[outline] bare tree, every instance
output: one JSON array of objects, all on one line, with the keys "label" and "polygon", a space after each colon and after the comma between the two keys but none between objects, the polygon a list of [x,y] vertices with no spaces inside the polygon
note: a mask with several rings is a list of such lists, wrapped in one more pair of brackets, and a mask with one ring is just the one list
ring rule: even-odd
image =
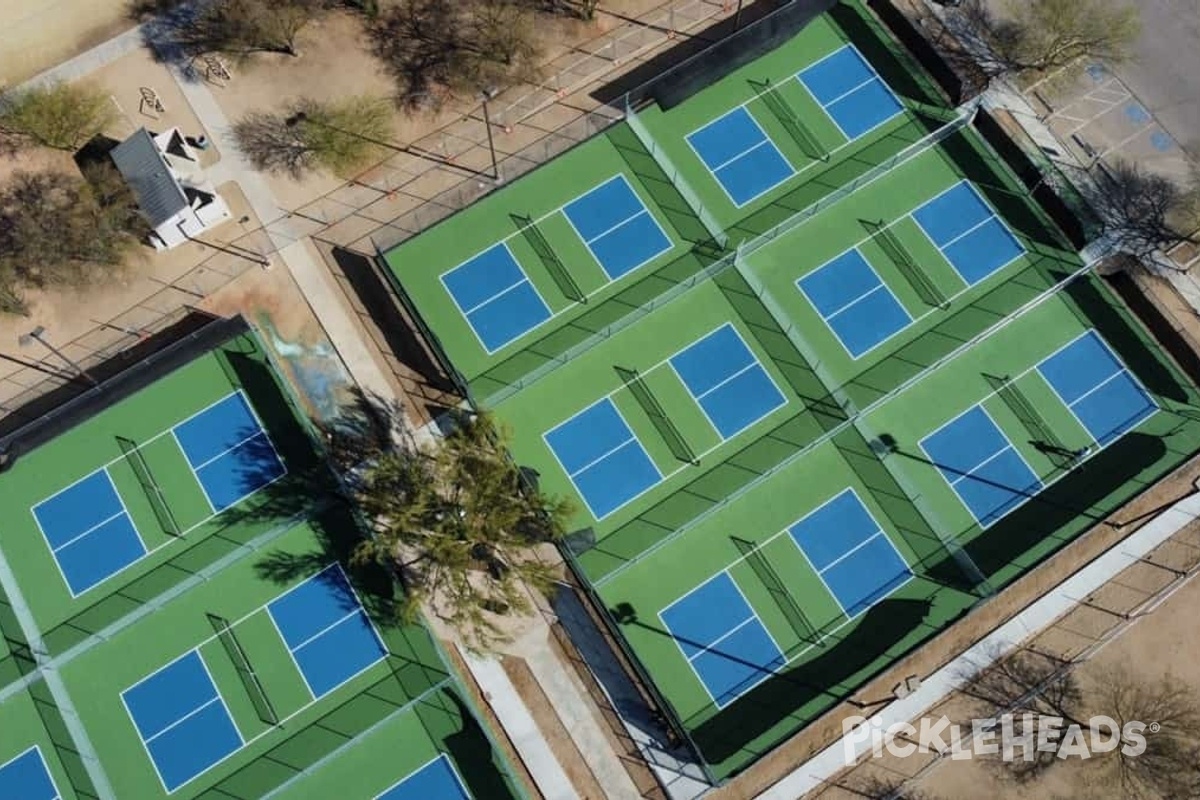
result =
[{"label": "bare tree", "polygon": [[[981,702],[986,713],[1012,714],[1015,736],[1031,735],[1035,741],[1042,727],[1060,719],[1067,724],[1081,724],[1077,716],[1082,694],[1073,670],[1063,661],[1029,650],[1019,650],[996,661],[972,675],[963,688],[964,694]],[[1006,764],[1013,776],[1021,780],[1034,780],[1056,763],[1055,751],[1037,751],[1029,761],[1018,759]]]},{"label": "bare tree", "polygon": [[1111,716],[1122,731],[1128,723],[1154,724],[1158,729],[1145,732],[1145,752],[1116,747],[1104,754],[1098,765],[1100,772],[1096,776],[1103,785],[1120,787],[1120,796],[1134,800],[1160,798],[1192,798],[1200,796],[1200,712],[1194,689],[1169,675],[1155,681],[1147,681],[1136,676],[1127,665],[1118,665],[1104,671],[1090,684],[1087,700],[1097,713]]},{"label": "bare tree", "polygon": [[24,289],[60,286],[83,286],[112,276],[146,231],[131,194],[111,166],[88,171],[93,184],[58,172],[16,173],[0,191],[0,310],[25,314]]},{"label": "bare tree", "polygon": [[396,81],[398,103],[405,108],[436,107],[451,96],[471,96],[483,89],[501,88],[534,78],[540,52],[533,13],[526,5],[516,0],[465,0],[451,4],[440,0],[401,0],[381,15],[371,29],[374,50]]},{"label": "bare tree", "polygon": [[1070,65],[1085,58],[1108,63],[1119,63],[1129,58],[1132,46],[1140,31],[1140,20],[1136,6],[1115,4],[1109,0],[1013,0],[1001,14],[994,13],[987,0],[967,0],[948,15],[951,28],[963,39],[980,67],[990,76],[1052,70]]},{"label": "bare tree", "polygon": [[297,36],[324,9],[321,0],[213,0],[205,4],[184,4],[177,6],[161,3],[156,5],[165,6],[147,27],[147,36],[159,51],[191,58],[207,53],[220,52],[236,57],[245,57],[256,53],[271,52],[297,56]]},{"label": "bare tree", "polygon": [[298,179],[310,171],[323,168],[342,176],[347,176],[381,157],[388,144],[386,140],[391,135],[392,111],[385,100],[363,96],[332,103],[302,100],[281,112],[258,112],[247,115],[234,125],[233,131],[240,148],[260,170],[287,173]]},{"label": "bare tree", "polygon": [[1117,159],[1113,163],[1100,165],[1092,172],[1096,177],[1096,185],[1087,191],[1088,199],[1105,226],[1105,231],[1119,250],[1142,261],[1152,258],[1155,253],[1185,242],[1197,243],[1195,235],[1200,223],[1200,203],[1197,199],[1200,192],[1194,187],[1184,188],[1169,178],[1145,170],[1135,163]]},{"label": "bare tree", "polygon": [[0,97],[0,129],[38,145],[70,151],[76,150],[115,120],[115,110],[109,97],[92,85],[84,83],[55,83]]},{"label": "bare tree", "polygon": [[[1113,786],[1120,786],[1119,796],[1130,798],[1192,798],[1200,795],[1200,711],[1192,688],[1171,677],[1149,679],[1136,675],[1127,666],[1115,666],[1082,683],[1075,672],[1076,664],[1023,650],[1000,659],[971,677],[963,689],[967,695],[981,701],[987,714],[1012,714],[1013,733],[1035,742],[1048,741],[1051,746],[1003,762],[1003,768],[1019,780],[1036,780],[1064,760],[1068,738],[1062,734],[1064,727],[1075,726],[1090,746],[1099,741],[1110,741],[1114,731],[1101,726],[1096,717],[1105,716],[1114,721],[1120,741],[1110,748],[1092,751],[1086,770],[1110,794]],[[1137,729],[1126,729],[1128,723],[1156,724],[1157,728],[1144,729],[1144,750],[1136,746]]]}]

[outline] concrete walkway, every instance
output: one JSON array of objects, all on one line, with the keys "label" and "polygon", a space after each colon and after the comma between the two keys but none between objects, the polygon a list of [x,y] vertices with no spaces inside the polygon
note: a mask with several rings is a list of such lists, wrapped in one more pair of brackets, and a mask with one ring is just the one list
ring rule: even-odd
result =
[{"label": "concrete walkway", "polygon": [[[1022,642],[1065,614],[1124,570],[1135,565],[1157,547],[1200,516],[1200,495],[1193,495],[1175,504],[1118,545],[1095,560],[945,666],[923,680],[919,689],[903,699],[894,702],[866,723],[883,727],[915,720],[928,709],[940,703],[964,684],[968,676],[1011,652]],[[817,789],[871,749],[870,741],[850,743],[843,739],[827,748],[759,796],[759,800],[792,800]]]},{"label": "concrete walkway", "polygon": [[586,763],[610,800],[637,800],[639,794],[632,780],[607,740],[589,704],[582,700],[583,689],[577,683],[574,676],[551,648],[548,627],[539,626],[515,643],[514,651],[519,652]]},{"label": "concrete walkway", "polygon": [[37,665],[37,674],[45,681],[55,705],[60,713],[64,726],[90,780],[99,800],[117,800],[116,795],[56,666],[50,658],[48,649],[6,557],[0,552],[0,587],[8,601],[8,606]]},{"label": "concrete walkway", "polygon": [[499,662],[495,659],[477,657],[464,648],[458,649],[472,674],[483,690],[485,698],[513,744],[545,800],[578,800],[578,796],[572,787],[572,783],[551,751],[541,731]]}]

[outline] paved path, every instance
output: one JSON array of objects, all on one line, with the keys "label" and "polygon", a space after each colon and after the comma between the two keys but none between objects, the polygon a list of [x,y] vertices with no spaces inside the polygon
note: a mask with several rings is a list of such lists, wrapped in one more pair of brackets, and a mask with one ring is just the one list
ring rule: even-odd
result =
[{"label": "paved path", "polygon": [[485,698],[521,757],[545,800],[578,800],[578,795],[572,788],[572,783],[552,753],[542,733],[499,662],[494,659],[475,656],[464,648],[458,648],[470,671],[483,690]]}]

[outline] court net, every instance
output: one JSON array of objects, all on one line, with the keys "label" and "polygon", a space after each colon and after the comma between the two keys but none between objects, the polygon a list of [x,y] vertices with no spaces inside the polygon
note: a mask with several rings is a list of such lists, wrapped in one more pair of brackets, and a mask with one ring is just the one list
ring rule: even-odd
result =
[{"label": "court net", "polygon": [[117,441],[127,461],[144,491],[159,524],[163,531],[173,536],[179,536],[183,533],[167,502],[161,488],[155,480],[137,443],[130,439],[117,436]]},{"label": "court net", "polygon": [[205,613],[214,630],[215,634],[233,665],[243,685],[260,720],[269,725],[279,725],[279,718],[231,625],[227,619],[212,613]]},{"label": "court net", "polygon": [[564,296],[576,302],[585,303],[587,298],[535,222],[531,217],[510,213],[510,217],[516,225]]},{"label": "court net", "polygon": [[1065,467],[1069,462],[1074,460],[1074,451],[1067,446],[1027,397],[1010,378],[984,374],[985,380],[989,383],[995,394],[1022,424],[1035,443],[1042,445],[1042,449],[1055,463]]},{"label": "court net", "polygon": [[878,246],[901,273],[923,302],[934,307],[944,308],[948,306],[949,299],[932,278],[917,262],[893,231],[883,221],[875,222],[867,220],[859,220],[870,235],[873,242]]},{"label": "court net", "polygon": [[826,160],[830,157],[812,131],[807,127],[789,104],[779,95],[769,82],[758,84],[752,83],[770,112],[802,151],[812,159]]},{"label": "court net", "polygon": [[695,465],[699,463],[697,455],[670,418],[637,371],[616,366],[615,370],[676,458],[680,461]]},{"label": "court net", "polygon": [[777,572],[765,557],[755,543],[736,537],[731,538],[746,563],[756,575],[799,640],[816,645],[820,639],[820,635],[802,610],[799,604],[787,589]]}]

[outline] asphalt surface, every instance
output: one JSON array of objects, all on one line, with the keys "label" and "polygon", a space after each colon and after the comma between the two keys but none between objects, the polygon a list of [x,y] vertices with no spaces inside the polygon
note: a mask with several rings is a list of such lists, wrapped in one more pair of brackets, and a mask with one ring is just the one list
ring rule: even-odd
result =
[{"label": "asphalt surface", "polygon": [[1142,23],[1142,31],[1136,46],[1133,60],[1118,67],[1114,70],[1184,149],[1194,156],[1200,156],[1200,3],[1196,0],[1130,0],[1139,7]]}]

